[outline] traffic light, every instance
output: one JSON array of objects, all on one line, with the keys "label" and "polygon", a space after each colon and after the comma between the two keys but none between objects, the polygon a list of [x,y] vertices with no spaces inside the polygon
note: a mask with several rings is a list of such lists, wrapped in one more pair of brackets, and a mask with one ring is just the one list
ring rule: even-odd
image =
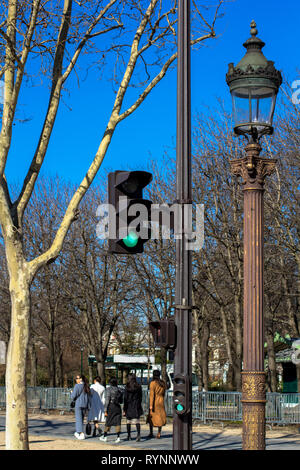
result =
[{"label": "traffic light", "polygon": [[109,253],[130,254],[142,253],[144,243],[151,238],[151,229],[149,225],[151,208],[151,201],[143,199],[143,189],[152,181],[152,174],[144,171],[116,171],[108,174],[108,191],[109,213]]},{"label": "traffic light", "polygon": [[167,349],[174,349],[176,345],[176,329],[174,320],[169,319],[167,320],[153,321],[149,322],[150,330],[153,336],[154,342],[156,346],[163,347]]},{"label": "traffic light", "polygon": [[190,410],[191,397],[190,396],[190,381],[189,377],[182,374],[179,374],[174,377],[174,392],[173,396],[175,412],[179,415],[183,415],[189,412]]}]

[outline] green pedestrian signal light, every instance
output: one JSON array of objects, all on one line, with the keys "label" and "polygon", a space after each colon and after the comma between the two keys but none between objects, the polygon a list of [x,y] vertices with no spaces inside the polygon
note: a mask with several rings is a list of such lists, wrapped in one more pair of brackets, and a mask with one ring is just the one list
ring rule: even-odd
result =
[{"label": "green pedestrian signal light", "polygon": [[139,238],[135,232],[131,232],[126,236],[128,237],[123,238],[123,241],[124,245],[130,248],[132,248],[136,246],[138,244]]},{"label": "green pedestrian signal light", "polygon": [[182,412],[184,409],[183,405],[179,404],[176,406],[176,410],[179,412]]},{"label": "green pedestrian signal light", "polygon": [[144,171],[124,171],[118,170],[108,174],[108,198],[109,208],[108,213],[109,217],[108,244],[108,249],[109,253],[129,255],[143,253],[144,245],[151,237],[151,201],[143,198],[143,190],[152,181],[152,174]]},{"label": "green pedestrian signal light", "polygon": [[177,374],[174,378],[174,410],[177,415],[185,415],[190,412],[191,408],[191,380],[190,376],[183,374]]}]

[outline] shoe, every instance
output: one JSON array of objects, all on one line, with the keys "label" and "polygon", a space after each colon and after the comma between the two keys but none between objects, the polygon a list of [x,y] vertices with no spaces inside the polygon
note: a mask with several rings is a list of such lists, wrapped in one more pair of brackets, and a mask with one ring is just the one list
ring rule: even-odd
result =
[{"label": "shoe", "polygon": [[147,439],[154,438],[154,435],[153,434],[150,434],[146,437],[149,438]]},{"label": "shoe", "polygon": [[131,436],[127,436],[126,440],[128,441],[132,440]]},{"label": "shoe", "polygon": [[160,439],[161,438],[161,434],[159,432],[156,437],[158,438],[156,439]]},{"label": "shoe", "polygon": [[81,433],[75,432],[74,435],[78,440],[82,440],[86,438],[85,437],[84,433]]},{"label": "shoe", "polygon": [[75,432],[74,435],[78,440],[80,436],[81,435],[77,432]]},{"label": "shoe", "polygon": [[107,436],[101,435],[103,436],[99,437],[99,440],[105,442],[107,442]]},{"label": "shoe", "polygon": [[116,437],[118,438],[115,440],[115,444],[116,443],[122,442],[121,441],[120,437]]},{"label": "shoe", "polygon": [[141,439],[139,435],[138,437],[137,435],[136,442],[140,442]]}]

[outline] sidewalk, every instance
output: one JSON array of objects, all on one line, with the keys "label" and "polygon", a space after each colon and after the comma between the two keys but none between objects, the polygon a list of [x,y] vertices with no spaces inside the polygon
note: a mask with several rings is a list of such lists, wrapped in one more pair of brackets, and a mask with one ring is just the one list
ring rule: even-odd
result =
[{"label": "sidewalk", "polygon": [[[29,417],[30,450],[95,450],[99,451],[110,450],[172,450],[172,425],[168,424],[163,429],[161,439],[147,439],[146,437],[149,433],[149,428],[144,423],[141,427],[141,442],[135,442],[135,427],[133,426],[132,441],[126,441],[127,435],[125,431],[126,427],[122,425],[121,441],[118,445],[114,443],[116,436],[112,431],[108,436],[108,440],[105,444],[97,438],[88,437],[82,441],[78,441],[74,436],[75,425],[73,416],[33,415]],[[193,431],[193,450],[241,450],[241,427],[228,427],[222,428],[222,424],[213,426],[207,425],[194,426]],[[300,435],[295,427],[267,431],[267,450],[300,450]],[[0,416],[0,450],[5,449],[4,416]]]}]

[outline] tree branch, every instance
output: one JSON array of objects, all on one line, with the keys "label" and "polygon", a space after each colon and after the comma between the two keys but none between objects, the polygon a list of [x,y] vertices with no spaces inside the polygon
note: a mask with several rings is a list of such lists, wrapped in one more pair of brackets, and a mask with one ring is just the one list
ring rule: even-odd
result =
[{"label": "tree branch", "polygon": [[107,11],[117,0],[111,0],[100,13],[87,30],[84,37],[80,43],[69,65],[62,76],[62,65],[64,56],[65,44],[67,38],[68,30],[70,23],[70,16],[72,0],[65,0],[64,12],[61,24],[59,37],[57,43],[53,69],[52,91],[49,100],[48,108],[43,128],[36,151],[28,172],[25,178],[23,186],[19,196],[15,203],[17,207],[18,216],[20,223],[32,193],[42,165],[45,157],[58,109],[63,84],[69,76],[75,65],[80,53],[90,36],[92,31],[102,18]]},{"label": "tree branch", "polygon": [[[133,105],[121,114],[118,118],[118,122],[124,119],[134,112],[141,104],[146,98],[155,86],[163,79],[172,63],[174,62],[177,57],[177,51],[166,61],[161,70],[146,88]],[[191,41],[191,45],[194,45],[214,36],[210,33],[195,40]]]}]

